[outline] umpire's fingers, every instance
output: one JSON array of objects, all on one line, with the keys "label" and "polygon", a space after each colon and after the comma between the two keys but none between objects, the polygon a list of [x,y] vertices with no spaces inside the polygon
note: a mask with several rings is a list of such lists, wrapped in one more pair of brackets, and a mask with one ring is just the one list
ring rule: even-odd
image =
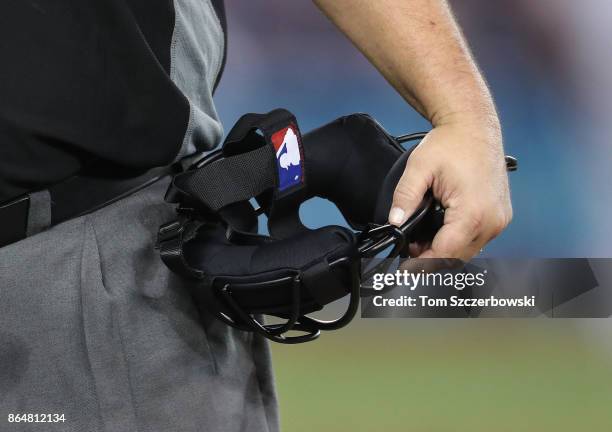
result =
[{"label": "umpire's fingers", "polygon": [[426,167],[431,165],[422,162],[418,155],[418,147],[409,158],[402,176],[394,192],[393,201],[389,215],[389,223],[398,226],[402,225],[416,210],[433,181],[433,175]]},{"label": "umpire's fingers", "polygon": [[447,209],[445,216],[445,223],[435,236],[432,243],[431,248],[422,253],[418,258],[455,258],[467,261],[479,253],[480,249],[490,240],[495,236],[495,231],[487,219],[487,213],[477,208],[471,209]]}]

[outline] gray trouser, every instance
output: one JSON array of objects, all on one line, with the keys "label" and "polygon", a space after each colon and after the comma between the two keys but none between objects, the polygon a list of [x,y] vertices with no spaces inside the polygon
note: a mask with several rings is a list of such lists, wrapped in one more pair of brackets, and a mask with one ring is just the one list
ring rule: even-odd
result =
[{"label": "gray trouser", "polygon": [[[260,337],[235,330],[196,310],[181,281],[164,266],[153,246],[159,225],[173,219],[173,209],[161,200],[167,185],[166,179],[87,216],[77,218],[0,249],[0,431],[147,431],[278,431],[278,419],[268,346]],[[66,415],[64,423],[8,423],[8,414],[54,413]]]}]

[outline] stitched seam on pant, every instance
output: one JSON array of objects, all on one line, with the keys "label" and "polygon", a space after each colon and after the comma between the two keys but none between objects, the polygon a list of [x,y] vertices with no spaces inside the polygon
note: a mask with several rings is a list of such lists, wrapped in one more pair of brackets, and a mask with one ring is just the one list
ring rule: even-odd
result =
[{"label": "stitched seam on pant", "polygon": [[128,383],[128,388],[130,396],[130,404],[136,420],[136,431],[140,431],[139,424],[138,413],[134,404],[135,399],[132,387],[132,381],[129,362],[125,348],[124,337],[121,326],[119,324],[118,329],[121,351],[125,361],[126,371]]},{"label": "stitched seam on pant", "polygon": [[263,336],[253,334],[249,346],[251,353],[251,357],[256,377],[257,388],[261,405],[263,410],[266,423],[267,431],[271,432],[268,408],[265,403],[262,389],[261,384],[261,378],[259,368],[260,367],[257,361],[255,361],[255,353],[253,347],[254,342],[260,337],[263,338]]},{"label": "stitched seam on pant", "polygon": [[87,333],[84,314],[83,281],[83,275],[85,255],[85,247],[87,243],[87,218],[84,218],[82,232],[81,256],[79,268],[79,284],[80,306],[82,334],[89,372],[92,379],[94,389],[97,408],[97,416],[106,431],[106,424],[100,404],[99,390],[97,384],[91,360],[90,342],[87,336]]},{"label": "stitched seam on pant", "polygon": [[[130,404],[131,409],[136,425],[136,432],[140,430],[138,426],[139,424],[137,412],[134,402],[135,399],[131,383],[130,367],[125,348],[124,337],[121,325],[116,325],[117,333],[119,337],[120,346],[126,373],[129,396],[129,401],[124,401]],[[93,221],[90,216],[85,216],[85,236],[83,244],[83,249],[86,241],[87,230],[90,229],[93,235],[98,259],[97,263],[100,274],[100,282],[104,290],[105,294],[110,294],[109,290],[104,282],[104,272],[102,266],[102,257],[100,252],[98,239]],[[115,307],[114,301],[111,301],[111,317],[114,318],[118,311]],[[109,426],[107,427],[104,415],[101,415],[102,420],[105,425],[105,430],[111,432],[115,431]],[[99,413],[103,414],[99,403],[100,399],[98,394],[97,401],[99,408]],[[81,299],[83,290],[83,280],[81,277]],[[82,268],[85,257],[83,253],[81,261],[81,268]],[[95,375],[94,377],[94,386],[95,384]],[[88,360],[89,358],[89,350],[88,352]],[[98,393],[96,387],[96,393]]]}]

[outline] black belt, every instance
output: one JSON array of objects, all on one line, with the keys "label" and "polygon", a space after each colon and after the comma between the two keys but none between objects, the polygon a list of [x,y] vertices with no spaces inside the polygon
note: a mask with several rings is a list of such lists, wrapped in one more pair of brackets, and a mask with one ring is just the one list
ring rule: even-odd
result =
[{"label": "black belt", "polygon": [[[67,220],[95,211],[127,196],[153,183],[167,175],[175,174],[181,170],[178,165],[155,168],[137,177],[125,178],[106,178],[83,175],[77,175],[48,188],[51,202],[51,227]],[[26,194],[8,202],[0,204],[0,247],[19,241],[27,237],[28,218],[30,205],[30,195]]]}]

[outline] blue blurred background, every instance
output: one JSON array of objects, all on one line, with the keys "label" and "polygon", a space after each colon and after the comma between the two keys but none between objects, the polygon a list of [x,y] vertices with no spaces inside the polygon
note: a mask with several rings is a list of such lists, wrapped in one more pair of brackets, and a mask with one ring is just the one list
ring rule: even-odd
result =
[{"label": "blue blurred background", "polygon": [[[302,347],[274,347],[284,430],[424,430],[429,431],[574,430],[612,431],[612,371],[609,366],[610,326],[606,320],[597,324],[573,321],[549,323],[490,321],[409,320],[381,322],[361,320],[349,328]],[[457,0],[450,2],[493,92],[501,116],[507,153],[517,156],[521,169],[510,177],[515,214],[510,228],[486,248],[486,255],[504,257],[612,257],[612,202],[609,197],[612,125],[612,2],[606,0]],[[358,111],[370,113],[394,134],[425,130],[430,126],[400,98],[362,55],[331,25],[309,0],[226,1],[230,27],[227,69],[214,99],[227,131],[244,112],[263,112],[282,106],[295,113],[304,132],[338,117]],[[339,213],[328,203],[317,201],[304,206],[302,216],[311,227],[342,222]],[[384,371],[376,368],[382,360]]]},{"label": "blue blurred background", "polygon": [[[577,7],[572,0],[464,0],[453,2],[454,9],[490,85],[501,115],[507,152],[520,158],[520,172],[511,178],[515,217],[510,229],[485,250],[491,256],[544,256],[551,257],[612,256],[612,246],[609,241],[612,230],[608,172],[612,155],[608,142],[612,133],[608,119],[611,106],[601,106],[597,98],[605,92],[610,93],[612,68],[609,25],[612,14],[605,0],[590,0],[579,4],[593,3],[592,7]],[[428,125],[386,82],[355,48],[343,37],[309,1],[252,0],[247,2],[227,2],[229,21],[229,57],[224,78],[216,95],[217,107],[227,130],[245,112],[263,112],[278,107],[286,107],[297,115],[302,130],[306,131],[345,114],[361,111],[370,113],[395,134],[427,129]],[[304,208],[303,215],[309,224],[318,225],[340,221],[339,215],[326,203],[311,203]]]}]

